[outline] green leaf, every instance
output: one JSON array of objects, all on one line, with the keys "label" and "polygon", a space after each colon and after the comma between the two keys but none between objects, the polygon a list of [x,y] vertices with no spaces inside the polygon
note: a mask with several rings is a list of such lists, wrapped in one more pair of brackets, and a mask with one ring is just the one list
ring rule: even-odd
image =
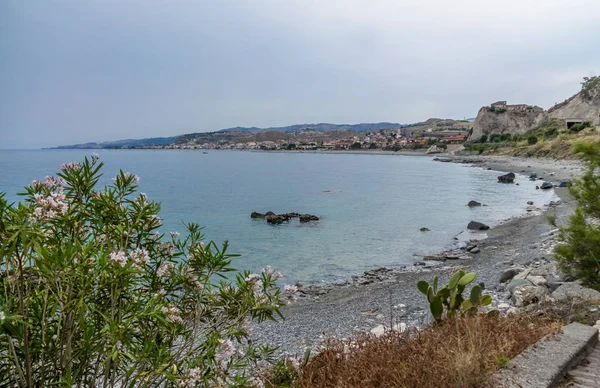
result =
[{"label": "green leaf", "polygon": [[481,300],[481,305],[486,306],[486,305],[490,305],[492,302],[492,297],[490,295],[486,294],[485,296],[484,294]]},{"label": "green leaf", "polygon": [[433,316],[436,320],[440,320],[442,316],[443,312],[443,306],[442,302],[440,298],[434,298],[434,299],[430,304],[430,310]]},{"label": "green leaf", "polygon": [[431,286],[428,286],[427,296],[429,303],[433,303],[432,302],[436,297],[436,296],[433,292],[433,290]]},{"label": "green leaf", "polygon": [[473,305],[477,305],[479,303],[482,293],[481,287],[478,284],[471,289],[470,298],[469,298],[471,302]]},{"label": "green leaf", "polygon": [[425,295],[429,294],[428,293],[429,284],[425,281],[423,280],[421,280],[417,283],[417,287],[421,293],[422,292]]},{"label": "green leaf", "polygon": [[475,279],[476,275],[474,272],[462,276],[458,282],[459,285],[465,286],[472,282]]},{"label": "green leaf", "polygon": [[464,275],[464,271],[460,270],[459,271],[452,275],[449,281],[448,286],[449,289],[452,289],[456,287],[459,281],[462,277]]}]

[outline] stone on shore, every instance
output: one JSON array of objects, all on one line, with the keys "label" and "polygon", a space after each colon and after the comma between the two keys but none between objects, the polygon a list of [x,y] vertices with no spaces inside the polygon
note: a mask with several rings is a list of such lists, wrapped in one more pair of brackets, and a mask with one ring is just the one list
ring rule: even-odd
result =
[{"label": "stone on shore", "polygon": [[472,230],[487,230],[491,228],[489,226],[479,222],[475,221],[472,221],[468,224],[467,229]]},{"label": "stone on shore", "polygon": [[514,268],[509,268],[503,271],[500,277],[500,283],[505,283],[511,280],[517,275],[525,269],[516,267]]},{"label": "stone on shore", "polygon": [[524,284],[517,287],[513,289],[511,299],[516,307],[524,307],[533,304],[544,302],[546,298],[549,293],[547,288],[542,286],[535,286],[530,284],[528,285]]},{"label": "stone on shore", "polygon": [[596,304],[600,303],[600,292],[589,288],[586,288],[574,282],[568,282],[561,285],[551,294],[553,299],[558,302],[577,303],[585,303]]},{"label": "stone on shore", "polygon": [[514,183],[515,175],[515,174],[511,172],[497,177],[498,178],[498,182],[503,183]]}]

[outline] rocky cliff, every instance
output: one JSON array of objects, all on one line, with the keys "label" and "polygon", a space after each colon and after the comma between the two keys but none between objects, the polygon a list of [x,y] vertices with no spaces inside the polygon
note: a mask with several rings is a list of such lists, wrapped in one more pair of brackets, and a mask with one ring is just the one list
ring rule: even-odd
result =
[{"label": "rocky cliff", "polygon": [[582,91],[546,111],[539,107],[524,105],[509,105],[504,101],[500,101],[480,109],[476,118],[471,136],[467,140],[474,141],[480,139],[482,135],[499,134],[507,133],[512,135],[521,134],[538,127],[545,120],[551,118],[565,120],[565,129],[569,120],[579,121],[591,121],[596,127],[600,126],[600,77],[587,78],[582,85]]},{"label": "rocky cliff", "polygon": [[504,107],[495,109],[493,106],[482,107],[479,111],[475,121],[472,133],[468,140],[473,141],[480,139],[482,135],[499,134],[508,133],[512,135],[517,134],[522,134],[540,125],[545,116],[542,108],[518,105],[504,105]]},{"label": "rocky cliff", "polygon": [[552,118],[556,118],[568,120],[573,119],[588,121],[592,122],[596,127],[600,126],[600,78],[595,77],[588,85],[584,87],[582,91],[563,102],[556,105],[547,111],[548,116]]}]

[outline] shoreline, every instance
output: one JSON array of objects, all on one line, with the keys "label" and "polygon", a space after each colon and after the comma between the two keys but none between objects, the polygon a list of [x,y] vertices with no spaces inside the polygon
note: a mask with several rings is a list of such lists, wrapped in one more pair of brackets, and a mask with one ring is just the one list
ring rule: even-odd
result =
[{"label": "shoreline", "polygon": [[[454,250],[453,258],[440,261],[416,261],[414,265],[395,268],[375,268],[343,284],[300,287],[300,299],[282,308],[282,313],[286,319],[278,322],[265,322],[254,326],[253,338],[273,346],[280,346],[280,353],[302,353],[307,346],[313,348],[329,337],[346,338],[350,335],[369,331],[380,324],[388,326],[392,323],[403,323],[410,327],[419,327],[430,321],[428,306],[424,296],[416,289],[416,282],[421,279],[431,282],[434,275],[439,275],[441,282],[447,281],[448,275],[461,268],[477,273],[476,282],[483,283],[486,292],[492,296],[495,306],[506,303],[511,296],[499,282],[501,272],[511,266],[544,265],[552,262],[553,230],[546,217],[551,211],[561,225],[572,211],[572,202],[566,188],[553,188],[561,203],[543,206],[540,212],[506,220],[487,231],[487,238],[476,242],[479,253],[471,254],[463,250]],[[534,159],[488,156],[443,156],[443,161],[463,164],[467,167],[484,168],[502,172],[524,175],[535,173],[551,182],[575,178],[583,171],[583,164],[577,160],[558,161],[553,159]]]}]

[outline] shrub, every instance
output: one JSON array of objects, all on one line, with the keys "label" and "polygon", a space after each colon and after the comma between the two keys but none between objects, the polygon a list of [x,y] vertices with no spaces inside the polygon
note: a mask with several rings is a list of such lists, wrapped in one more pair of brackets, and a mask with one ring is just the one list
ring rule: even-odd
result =
[{"label": "shrub", "polygon": [[103,164],[95,157],[64,165],[56,177],[49,177],[44,181],[33,181],[25,190],[23,202],[11,206],[0,194],[0,361],[0,386],[157,386],[177,383],[181,386],[247,385],[252,381],[245,368],[270,357],[274,349],[250,343],[247,339],[250,320],[274,319],[279,314],[280,293],[275,284],[276,275],[269,267],[260,274],[236,273],[232,281],[224,275],[233,271],[227,241],[220,247],[212,241],[205,244],[198,224],[188,224],[185,237],[179,238],[176,232],[165,235],[160,233],[159,204],[136,192],[139,177],[121,171],[110,185],[97,190]]},{"label": "shrub", "polygon": [[581,142],[574,145],[574,152],[579,155],[587,164],[586,170],[580,178],[575,180],[569,191],[576,201],[577,205],[566,226],[562,228],[559,237],[562,242],[555,250],[555,254],[563,271],[568,274],[581,279],[585,285],[600,290],[600,225],[597,221],[600,217],[600,142],[590,143]]},{"label": "shrub", "polygon": [[469,273],[459,270],[450,277],[448,284],[438,290],[438,275],[434,276],[433,284],[429,285],[426,281],[422,280],[417,283],[418,288],[427,298],[430,305],[430,311],[437,322],[441,321],[444,313],[444,308],[446,308],[446,316],[452,316],[459,314],[470,314],[477,313],[478,307],[491,304],[492,300],[490,296],[482,294],[482,290],[480,286],[476,285],[472,287],[469,298],[465,299],[462,294],[466,286],[470,284],[476,277],[475,273]]},{"label": "shrub", "polygon": [[577,133],[589,127],[592,127],[592,123],[589,121],[584,121],[581,123],[579,123],[572,126],[569,130],[574,133]]},{"label": "shrub", "polygon": [[482,135],[480,139],[480,143],[486,143],[488,141],[488,137],[487,134],[483,134],[485,135]]},{"label": "shrub", "polygon": [[533,145],[537,143],[538,142],[538,138],[535,136],[529,136],[527,139],[527,141],[529,145]]}]

